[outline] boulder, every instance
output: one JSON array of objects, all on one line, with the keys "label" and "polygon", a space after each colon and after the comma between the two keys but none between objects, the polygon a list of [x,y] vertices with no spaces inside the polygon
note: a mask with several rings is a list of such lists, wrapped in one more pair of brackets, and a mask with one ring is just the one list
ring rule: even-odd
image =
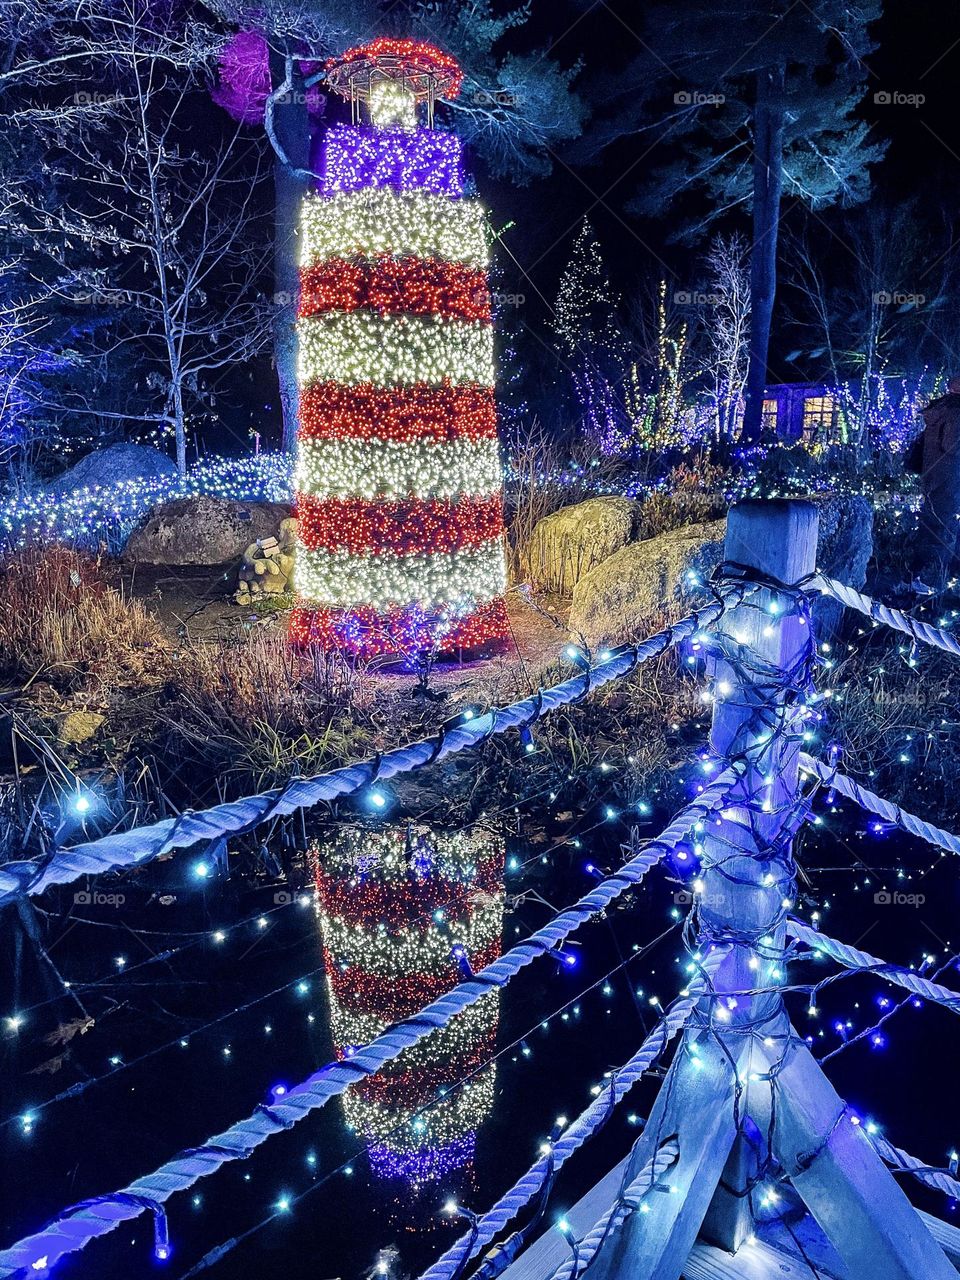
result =
[{"label": "boulder", "polygon": [[575,637],[583,637],[592,650],[601,645],[630,642],[660,623],[664,613],[677,614],[702,590],[702,584],[722,558],[725,521],[721,520],[699,525],[691,525],[625,546],[582,577],[574,589],[569,629]]},{"label": "boulder", "polygon": [[121,483],[138,480],[155,481],[172,480],[177,476],[176,465],[166,454],[155,448],[137,444],[121,443],[91,452],[49,484],[48,491],[60,495],[79,488],[91,487],[111,488]]},{"label": "boulder", "polygon": [[124,559],[130,562],[165,565],[218,565],[239,559],[252,542],[275,536],[282,520],[290,516],[290,507],[278,503],[234,501],[208,495],[197,495],[173,500],[155,507],[129,538],[124,551]]},{"label": "boulder", "polygon": [[[817,567],[827,575],[858,589],[864,587],[869,562],[873,553],[873,506],[863,495],[814,499],[819,511],[819,538]],[[813,617],[818,638],[821,642],[833,640],[837,633],[845,609],[840,603],[821,595],[813,603]]]},{"label": "boulder", "polygon": [[524,576],[534,583],[562,595],[570,596],[579,581],[598,564],[626,545],[633,535],[638,504],[621,496],[605,496],[591,499],[564,508],[542,519],[536,525],[522,559]]}]

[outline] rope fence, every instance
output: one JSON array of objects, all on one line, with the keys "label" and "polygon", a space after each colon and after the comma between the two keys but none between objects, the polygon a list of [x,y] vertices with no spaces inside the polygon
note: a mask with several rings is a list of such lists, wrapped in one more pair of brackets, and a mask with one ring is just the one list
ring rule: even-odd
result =
[{"label": "rope fence", "polygon": [[876,1132],[871,1133],[869,1129],[864,1126],[867,1135],[880,1156],[889,1166],[899,1171],[908,1173],[927,1186],[940,1191],[953,1200],[960,1201],[960,1183],[955,1175],[956,1171],[956,1156],[954,1152],[952,1171],[929,1166],[904,1150],[895,1146]]},{"label": "rope fence", "polygon": [[874,973],[885,980],[900,986],[925,1000],[938,1004],[960,1014],[960,994],[915,972],[887,962],[867,952],[829,937],[791,917],[787,926],[789,934],[797,941],[820,954],[830,957],[846,968]]},{"label": "rope fence", "polygon": [[[169,1256],[165,1202],[233,1161],[245,1159],[274,1135],[289,1129],[442,1028],[541,956],[563,959],[561,944],[584,924],[600,916],[703,823],[730,806],[751,812],[758,802],[756,778],[780,741],[796,732],[798,720],[784,690],[803,691],[813,650],[808,638],[792,668],[769,665],[749,671],[739,690],[764,732],[750,730],[753,746],[717,752],[728,766],[653,839],[587,893],[524,940],[440,997],[339,1061],[329,1063],[198,1147],[181,1151],[157,1169],[118,1190],[68,1206],[46,1226],[0,1252],[0,1278],[39,1271],[145,1213],[153,1216],[156,1257]],[[810,591],[818,591],[919,641],[960,657],[960,639],[821,574],[807,575],[796,588],[757,576],[721,580],[713,602],[638,643],[618,648],[592,664],[585,654],[577,675],[518,701],[448,723],[434,735],[355,763],[246,797],[50,852],[39,860],[9,862],[0,867],[0,907],[84,876],[140,867],[172,851],[247,833],[262,823],[347,796],[477,747],[512,728],[525,732],[556,708],[576,702],[716,623],[729,608],[745,604],[758,591],[775,593],[768,616],[779,616],[778,596],[792,592],[804,627]],[[618,1103],[684,1029],[698,1004],[713,993],[713,980],[733,948],[752,946],[752,936],[726,921],[711,935],[695,911],[705,943],[694,955],[697,976],[581,1114],[550,1142],[539,1158],[482,1217],[462,1210],[472,1226],[419,1279],[454,1280],[535,1198],[547,1195],[558,1170],[607,1120]],[[670,1136],[582,1240],[571,1241],[572,1255],[555,1270],[550,1280],[578,1280],[610,1237],[681,1157],[679,1142]],[[926,1000],[960,1014],[960,993],[788,918],[785,930],[794,941],[849,970],[872,973]],[[830,786],[866,810],[945,851],[960,855],[960,838],[887,801],[827,763],[800,752],[800,773]],[[868,1135],[885,1163],[953,1196],[960,1196],[960,1184],[951,1171],[931,1169],[875,1134]],[[766,800],[762,821],[779,820],[786,870],[792,866],[792,824]],[[738,844],[715,861],[723,835],[713,835],[716,878],[740,884],[725,863],[749,856]],[[768,869],[764,885],[786,910],[791,904],[769,867],[774,844],[756,846]],[[755,838],[760,827],[753,817],[743,831]],[[737,742],[750,741],[744,717]]]},{"label": "rope fence", "polygon": [[180,816],[76,845],[58,848],[39,861],[11,861],[0,866],[0,907],[23,895],[39,895],[52,885],[70,883],[83,876],[139,867],[174,850],[245,833],[266,821],[357,793],[391,778],[414,771],[474,747],[510,729],[526,730],[556,708],[582,700],[592,691],[627,674],[716,622],[730,604],[744,600],[753,588],[738,584],[701,609],[634,645],[621,647],[582,673],[518,701],[442,728],[436,735],[389,750],[372,758],[304,779],[294,779],[283,786],[199,811],[185,810]]},{"label": "rope fence", "polygon": [[960,855],[960,837],[953,834],[903,809],[898,805],[878,795],[836,768],[805,753],[800,753],[800,771],[818,779],[864,809],[897,826],[901,829],[947,852]]},{"label": "rope fence", "polygon": [[817,574],[811,584],[812,588],[865,615],[876,623],[885,625],[910,636],[914,641],[938,648],[955,656],[960,656],[960,639],[946,630],[914,618],[902,611],[877,601],[865,594],[824,574]]}]

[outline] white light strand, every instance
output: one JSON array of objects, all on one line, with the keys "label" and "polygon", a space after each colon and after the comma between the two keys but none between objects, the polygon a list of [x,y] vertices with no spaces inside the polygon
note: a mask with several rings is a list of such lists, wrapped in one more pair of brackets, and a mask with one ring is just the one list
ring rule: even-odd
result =
[{"label": "white light strand", "polygon": [[397,192],[384,189],[328,197],[310,196],[303,202],[301,266],[310,267],[332,258],[372,258],[384,254],[399,257],[432,258],[486,270],[490,260],[488,231],[484,210],[478,202],[424,192]]},{"label": "white light strand", "polygon": [[329,498],[390,498],[445,499],[463,496],[486,497],[501,489],[502,475],[498,442],[493,440],[439,442],[430,440],[406,442],[344,439],[340,440],[301,440],[295,484],[299,490],[317,500]]},{"label": "white light strand", "polygon": [[366,383],[382,387],[444,384],[494,386],[494,352],[492,327],[486,323],[399,314],[382,315],[359,311],[335,312],[299,321],[299,379],[302,387],[318,381],[332,381],[348,386]]},{"label": "white light strand", "polygon": [[447,919],[443,928],[431,926],[425,929],[422,924],[405,929],[391,931],[384,925],[373,931],[321,913],[321,927],[327,947],[344,963],[360,963],[366,972],[386,977],[407,974],[418,969],[442,970],[450,961],[452,947],[460,945],[470,954],[488,949],[499,941],[502,927],[503,906],[501,901],[492,898],[486,906],[477,901],[467,917]]},{"label": "white light strand", "polygon": [[355,556],[340,552],[315,552],[299,547],[295,568],[295,583],[298,594],[313,603],[336,606],[370,605],[380,609],[412,602],[431,604],[442,602],[464,607],[490,600],[504,592],[506,583],[502,540],[498,537],[478,548],[449,553],[396,556],[386,553],[368,556]]}]

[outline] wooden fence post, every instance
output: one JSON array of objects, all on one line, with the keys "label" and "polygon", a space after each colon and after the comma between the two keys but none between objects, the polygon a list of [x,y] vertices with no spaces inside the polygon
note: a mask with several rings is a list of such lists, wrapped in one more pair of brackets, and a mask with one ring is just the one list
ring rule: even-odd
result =
[{"label": "wooden fence post", "polygon": [[[719,762],[739,761],[744,772],[727,805],[698,836],[701,864],[692,911],[697,944],[729,948],[712,979],[711,989],[687,1026],[643,1131],[625,1164],[565,1214],[575,1234],[583,1234],[596,1222],[598,1196],[606,1209],[615,1186],[627,1186],[669,1140],[677,1144],[679,1157],[655,1192],[601,1247],[590,1265],[591,1280],[679,1280],[699,1231],[734,1252],[753,1229],[748,1190],[754,1186],[760,1152],[773,1180],[788,1179],[840,1256],[852,1280],[957,1280],[954,1269],[864,1134],[854,1125],[826,1076],[790,1023],[782,997],[786,913],[791,909],[795,874],[791,839],[799,820],[799,764],[806,690],[815,651],[811,625],[794,589],[815,569],[818,521],[816,508],[802,501],[750,502],[733,507],[728,516],[725,555],[729,580],[740,574],[757,589],[721,617],[710,643],[715,704],[710,742]],[[545,1279],[564,1250],[554,1232],[506,1274]]]},{"label": "wooden fence post", "polygon": [[[714,980],[716,992],[745,992],[759,986],[778,986],[774,979],[785,942],[783,926],[778,926],[793,885],[793,861],[789,843],[770,861],[763,855],[790,820],[798,792],[801,737],[795,695],[810,678],[814,647],[809,619],[796,609],[793,595],[770,587],[753,594],[747,602],[726,612],[714,628],[735,661],[716,660],[712,665],[714,704],[710,746],[718,759],[742,759],[747,766],[743,785],[751,807],[732,805],[705,831],[697,908],[702,940],[734,940],[733,950]],[[794,585],[816,570],[818,514],[814,505],[800,501],[748,501],[730,509],[724,548],[725,564],[741,568],[749,579]],[[734,1252],[753,1231],[753,1216],[745,1189],[755,1169],[752,1146],[743,1132],[739,1133],[701,1231],[711,1241]],[[739,994],[726,1014],[732,1031],[773,1020],[766,1029],[772,1036],[789,1034],[780,996],[772,993],[748,999]]]}]

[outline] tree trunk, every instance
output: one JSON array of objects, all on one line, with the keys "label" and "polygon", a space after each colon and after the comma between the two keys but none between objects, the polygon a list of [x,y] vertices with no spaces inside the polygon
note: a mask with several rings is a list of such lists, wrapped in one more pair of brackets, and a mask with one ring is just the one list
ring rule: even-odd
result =
[{"label": "tree trunk", "polygon": [[182,388],[178,378],[175,377],[173,387],[173,405],[176,463],[179,476],[183,478],[186,474],[186,440]]},{"label": "tree trunk", "polygon": [[753,219],[750,284],[751,302],[751,326],[743,427],[741,441],[754,444],[761,439],[764,391],[766,387],[769,342],[776,285],[778,231],[783,175],[784,68],[777,66],[758,73],[754,114]]},{"label": "tree trunk", "polygon": [[[298,85],[286,98],[275,105],[274,123],[277,137],[289,161],[289,167],[274,157],[275,216],[274,223],[274,360],[277,373],[282,414],[282,449],[290,454],[295,449],[299,403],[296,326],[299,289],[299,218],[306,185],[290,168],[305,169],[309,166],[309,121],[303,89]],[[271,50],[271,74],[274,85],[281,83],[284,75],[284,58]]]}]

